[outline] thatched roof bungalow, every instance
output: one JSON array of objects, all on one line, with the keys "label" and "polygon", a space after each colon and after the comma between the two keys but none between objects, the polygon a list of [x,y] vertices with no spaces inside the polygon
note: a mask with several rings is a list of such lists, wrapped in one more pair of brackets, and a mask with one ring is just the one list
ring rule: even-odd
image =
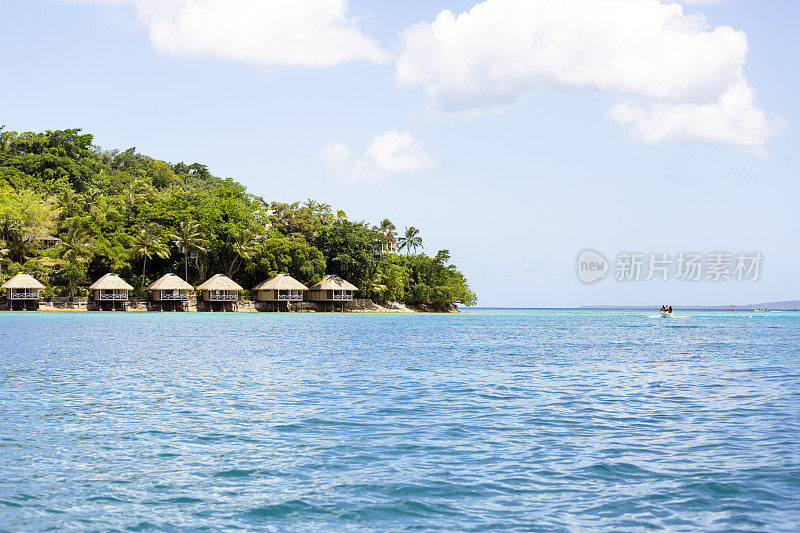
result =
[{"label": "thatched roof bungalow", "polygon": [[89,286],[93,300],[98,301],[128,301],[128,291],[133,290],[133,287],[115,274],[109,273],[100,278]]},{"label": "thatched roof bungalow", "polygon": [[337,275],[326,275],[321,281],[309,287],[308,299],[311,301],[324,302],[336,302],[351,301],[358,290],[358,288]]},{"label": "thatched roof bungalow", "polygon": [[239,298],[239,293],[243,288],[225,275],[221,274],[216,274],[199,286],[197,290],[200,292],[200,300],[207,302],[236,302]]},{"label": "thatched roof bungalow", "polygon": [[287,274],[278,274],[278,275],[261,283],[254,288],[256,301],[268,302],[287,301],[302,301],[304,293],[308,290],[306,286]]},{"label": "thatched roof bungalow", "polygon": [[60,243],[62,240],[44,231],[39,231],[32,233],[25,233],[22,237],[25,242],[35,243],[40,249],[44,250],[52,248]]},{"label": "thatched roof bungalow", "polygon": [[33,277],[25,273],[19,273],[0,286],[1,290],[5,291],[5,296],[7,300],[11,301],[15,300],[36,301],[40,300],[40,291],[46,287]]},{"label": "thatched roof bungalow", "polygon": [[169,301],[188,301],[190,291],[194,290],[190,284],[174,273],[168,273],[160,278],[146,288],[151,292],[151,299],[156,302]]}]

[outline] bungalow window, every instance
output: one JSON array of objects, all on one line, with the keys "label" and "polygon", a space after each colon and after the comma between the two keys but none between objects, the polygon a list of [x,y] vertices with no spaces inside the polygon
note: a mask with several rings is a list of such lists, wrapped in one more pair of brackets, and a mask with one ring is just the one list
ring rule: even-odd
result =
[{"label": "bungalow window", "polygon": [[183,300],[188,298],[188,294],[186,292],[179,289],[175,289],[171,290],[166,290],[162,291],[162,299],[167,300]]},{"label": "bungalow window", "polygon": [[278,300],[291,300],[302,299],[302,291],[293,289],[278,289]]},{"label": "bungalow window", "polygon": [[108,290],[100,290],[100,300],[122,300],[127,298],[127,291],[119,289],[112,289]]},{"label": "bungalow window", "polygon": [[210,299],[215,300],[234,300],[238,299],[238,293],[233,291],[223,290],[209,290],[210,295]]},{"label": "bungalow window", "polygon": [[21,288],[23,289],[11,289],[11,299],[39,299],[39,289]]}]

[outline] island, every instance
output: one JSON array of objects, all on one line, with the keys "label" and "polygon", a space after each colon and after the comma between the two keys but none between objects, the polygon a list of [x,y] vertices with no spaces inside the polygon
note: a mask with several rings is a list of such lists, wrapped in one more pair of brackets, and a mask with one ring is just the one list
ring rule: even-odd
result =
[{"label": "island", "polygon": [[[290,203],[264,200],[233,179],[213,176],[205,164],[170,163],[138,153],[135,149],[105,150],[93,145],[93,136],[76,129],[18,133],[0,128],[0,283],[7,285],[2,298],[6,308],[198,310],[234,310],[271,310],[454,311],[457,304],[474,305],[478,300],[463,274],[451,263],[448,249],[426,255],[418,227],[409,226],[399,233],[389,218],[372,225],[351,219],[342,211],[314,200]],[[317,301],[305,301],[311,294]]]}]

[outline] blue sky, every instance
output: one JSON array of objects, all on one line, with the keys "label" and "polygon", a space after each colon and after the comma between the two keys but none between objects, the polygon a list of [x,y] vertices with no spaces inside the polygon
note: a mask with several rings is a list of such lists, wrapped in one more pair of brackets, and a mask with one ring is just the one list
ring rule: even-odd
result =
[{"label": "blue sky", "polygon": [[[560,10],[541,0],[367,2],[334,0],[4,0],[0,28],[9,46],[1,59],[4,81],[0,86],[0,124],[17,131],[78,127],[94,134],[96,143],[106,149],[136,147],[138,151],[169,161],[204,162],[217,175],[233,177],[267,200],[294,201],[311,197],[345,210],[351,218],[373,223],[387,216],[399,226],[419,226],[428,253],[447,247],[485,306],[544,306],[667,302],[693,304],[724,304],[800,298],[797,128],[800,55],[795,26],[800,14],[797,2],[733,0],[676,4],[654,0],[565,0]],[[595,248],[612,260],[620,252],[761,252],[765,257],[760,280],[752,282],[602,282],[584,286],[576,276],[575,258],[583,248]]]}]

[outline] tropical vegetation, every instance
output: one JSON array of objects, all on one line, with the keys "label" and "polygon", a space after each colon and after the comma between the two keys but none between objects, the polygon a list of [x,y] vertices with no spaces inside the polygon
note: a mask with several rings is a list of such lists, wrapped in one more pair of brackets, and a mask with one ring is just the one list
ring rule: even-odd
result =
[{"label": "tropical vegetation", "polygon": [[87,283],[111,270],[142,288],[167,272],[177,272],[195,286],[218,271],[232,277],[247,288],[277,273],[287,273],[304,283],[317,282],[326,273],[339,275],[359,287],[359,297],[441,307],[454,303],[475,304],[476,298],[462,273],[451,264],[448,250],[425,256],[420,230],[412,225],[398,236],[394,224],[386,218],[374,226],[349,219],[345,212],[311,199],[304,202],[271,202],[250,193],[238,182],[213,176],[204,164],[171,164],[139,153],[133,148],[123,151],[101,149],[93,145],[93,137],[76,129],[18,133],[0,128],[0,280],[24,271],[44,281],[52,295],[76,297],[85,294]]}]

